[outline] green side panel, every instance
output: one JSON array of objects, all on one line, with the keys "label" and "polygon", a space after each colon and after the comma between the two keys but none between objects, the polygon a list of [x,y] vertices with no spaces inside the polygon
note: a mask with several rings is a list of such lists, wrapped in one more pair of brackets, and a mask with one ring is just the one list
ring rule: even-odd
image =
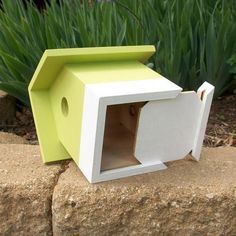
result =
[{"label": "green side panel", "polygon": [[30,96],[32,107],[37,133],[40,145],[43,162],[49,162],[67,159],[71,158],[69,154],[65,149],[58,138],[57,133],[56,126],[51,107],[50,103],[50,99],[48,91],[34,91],[30,93]]},{"label": "green side panel", "polygon": [[53,114],[56,126],[55,132],[57,133],[58,137],[62,144],[77,164],[79,163],[80,142],[82,122],[83,109],[84,97],[84,84],[65,66],[62,71],[58,77],[52,85],[49,93]]},{"label": "green side panel", "polygon": [[102,62],[71,64],[66,66],[72,70],[76,77],[78,77],[83,83],[88,84],[95,83],[118,82],[136,80],[154,79],[158,78],[159,74],[149,68],[138,61],[113,61],[109,62]]}]

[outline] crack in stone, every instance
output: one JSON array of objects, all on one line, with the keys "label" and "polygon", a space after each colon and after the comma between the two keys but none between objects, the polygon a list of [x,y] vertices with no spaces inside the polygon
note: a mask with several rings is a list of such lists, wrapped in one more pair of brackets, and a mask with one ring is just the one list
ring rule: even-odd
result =
[{"label": "crack in stone", "polygon": [[61,169],[58,173],[54,179],[54,182],[52,192],[51,199],[49,205],[50,203],[50,212],[49,215],[50,213],[49,217],[51,218],[51,229],[52,235],[54,235],[53,228],[53,217],[52,206],[54,194],[55,188],[57,186],[59,179],[61,175],[62,174],[67,170],[69,166],[70,160],[66,160],[68,161],[63,161],[63,163],[61,165]]}]

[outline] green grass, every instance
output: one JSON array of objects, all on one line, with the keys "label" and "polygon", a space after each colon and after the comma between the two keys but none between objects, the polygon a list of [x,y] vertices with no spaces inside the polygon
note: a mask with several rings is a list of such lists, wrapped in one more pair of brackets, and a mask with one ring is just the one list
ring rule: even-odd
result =
[{"label": "green grass", "polygon": [[25,7],[20,0],[3,0],[3,5],[0,11],[0,89],[4,90],[17,98],[25,104],[30,106],[27,89],[28,85],[36,67],[45,49],[52,48],[85,47],[120,45],[131,45],[152,44],[156,46],[157,51],[150,61],[156,70],[185,89],[192,89],[196,90],[203,81],[208,81],[216,86],[215,96],[219,96],[234,84],[236,69],[236,4],[235,0],[167,0],[119,0],[111,2],[90,4],[84,0],[82,5],[79,0],[71,0],[61,1],[59,5],[53,0],[41,13],[33,4],[27,3]]}]

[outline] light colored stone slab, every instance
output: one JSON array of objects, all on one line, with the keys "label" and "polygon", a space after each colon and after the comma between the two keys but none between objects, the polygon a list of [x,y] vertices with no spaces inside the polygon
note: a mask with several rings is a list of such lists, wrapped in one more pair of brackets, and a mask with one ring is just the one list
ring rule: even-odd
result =
[{"label": "light colored stone slab", "polygon": [[169,168],[167,170],[96,184],[89,184],[74,163],[71,163],[68,169],[60,176],[59,181],[54,190],[52,210],[53,210],[53,229],[54,235],[100,235],[182,235],[236,235],[236,148],[229,147],[212,149],[207,148],[203,149],[202,158],[199,163],[189,160],[183,160],[177,161],[167,164]]},{"label": "light colored stone slab", "polygon": [[39,146],[8,144],[0,144],[0,235],[15,235],[19,236],[34,235],[52,235],[51,218],[51,203],[54,186],[62,167],[58,164],[45,166],[42,162],[39,152]]}]

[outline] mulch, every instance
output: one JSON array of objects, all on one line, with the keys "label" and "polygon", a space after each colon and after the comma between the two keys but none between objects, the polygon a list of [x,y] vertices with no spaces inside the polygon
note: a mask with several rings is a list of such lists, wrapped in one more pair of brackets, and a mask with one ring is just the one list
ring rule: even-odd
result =
[{"label": "mulch", "polygon": [[[208,147],[229,146],[236,146],[236,95],[230,95],[228,96],[220,97],[213,101],[211,109],[208,123],[204,142],[204,146]],[[16,112],[16,116],[13,121],[12,124],[3,126],[0,127],[0,131],[3,131],[13,133],[22,137],[29,141],[30,144],[38,144],[38,142],[32,113],[30,109],[25,107],[18,107],[18,111]]]},{"label": "mulch", "polygon": [[218,99],[214,100],[211,109],[207,127],[204,143],[204,145],[208,147],[229,146],[235,146],[236,148],[236,95],[229,95],[231,96],[219,97]]},{"label": "mulch", "polygon": [[10,124],[6,124],[0,127],[0,131],[6,132],[13,133],[24,138],[31,144],[38,144],[38,141],[35,126],[33,118],[32,112],[29,108],[20,106],[17,109],[15,118],[13,120]]}]

